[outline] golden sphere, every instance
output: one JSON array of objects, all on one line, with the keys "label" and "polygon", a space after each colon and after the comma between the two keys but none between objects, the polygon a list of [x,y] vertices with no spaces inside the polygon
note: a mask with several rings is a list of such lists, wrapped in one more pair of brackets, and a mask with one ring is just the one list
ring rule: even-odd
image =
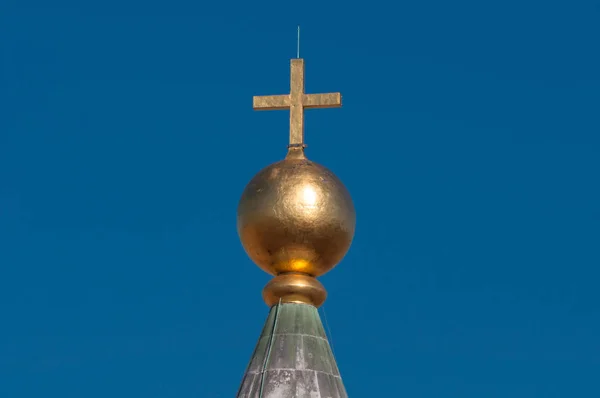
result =
[{"label": "golden sphere", "polygon": [[254,262],[265,271],[274,275],[286,272],[299,272],[314,276],[319,276],[327,272],[340,262],[350,247],[355,231],[355,211],[350,195],[341,181],[328,169],[305,158],[302,150],[291,150],[286,158],[263,169],[252,179],[243,192],[238,208],[237,219],[238,232],[245,251]]}]

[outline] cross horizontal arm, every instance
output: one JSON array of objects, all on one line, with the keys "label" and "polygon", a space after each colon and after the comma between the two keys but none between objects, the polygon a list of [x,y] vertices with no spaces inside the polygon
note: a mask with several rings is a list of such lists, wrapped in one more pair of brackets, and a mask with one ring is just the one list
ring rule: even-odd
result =
[{"label": "cross horizontal arm", "polygon": [[327,93],[325,94],[304,94],[303,99],[303,104],[305,108],[326,108],[341,107],[341,93]]},{"label": "cross horizontal arm", "polygon": [[253,96],[253,110],[275,110],[286,109],[290,108],[290,95],[273,95],[269,96]]}]

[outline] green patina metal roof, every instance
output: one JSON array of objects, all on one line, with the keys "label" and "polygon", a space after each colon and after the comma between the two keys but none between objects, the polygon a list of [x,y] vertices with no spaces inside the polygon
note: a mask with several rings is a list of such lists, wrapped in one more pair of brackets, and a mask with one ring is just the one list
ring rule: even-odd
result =
[{"label": "green patina metal roof", "polygon": [[347,394],[341,379],[338,368],[316,307],[306,304],[284,303],[272,307],[238,392],[237,398],[347,398]]}]

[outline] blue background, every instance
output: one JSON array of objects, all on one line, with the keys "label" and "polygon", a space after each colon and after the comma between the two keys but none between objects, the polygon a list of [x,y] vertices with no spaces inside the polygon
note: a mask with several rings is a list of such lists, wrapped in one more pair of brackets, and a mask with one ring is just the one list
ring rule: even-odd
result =
[{"label": "blue background", "polygon": [[287,93],[290,59],[296,54],[296,25],[302,28],[301,54],[306,60],[307,92],[342,91],[344,108],[307,112],[308,156],[337,172],[354,197],[358,218],[356,238],[344,262],[322,279],[330,294],[323,311],[346,386],[351,397],[598,397],[600,361],[600,250],[600,55],[600,7],[596,1],[475,1],[365,2],[331,1],[276,2],[26,1],[3,0],[0,11],[0,397],[233,397],[268,313],[259,293],[270,278],[250,262],[238,241],[235,223],[237,202],[246,183],[259,169],[284,157],[288,136],[288,112],[254,113],[251,108],[252,95]]}]

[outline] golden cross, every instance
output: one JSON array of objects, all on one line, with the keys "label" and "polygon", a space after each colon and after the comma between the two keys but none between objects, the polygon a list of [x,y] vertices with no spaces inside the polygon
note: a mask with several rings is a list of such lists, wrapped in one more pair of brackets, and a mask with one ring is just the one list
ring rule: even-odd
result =
[{"label": "golden cross", "polygon": [[304,109],[317,108],[326,108],[341,107],[341,93],[309,94],[305,94],[304,89],[304,59],[291,59],[291,73],[290,94],[285,95],[253,96],[253,106],[254,110],[273,110],[290,109],[290,142],[289,147],[305,147],[304,140]]}]

